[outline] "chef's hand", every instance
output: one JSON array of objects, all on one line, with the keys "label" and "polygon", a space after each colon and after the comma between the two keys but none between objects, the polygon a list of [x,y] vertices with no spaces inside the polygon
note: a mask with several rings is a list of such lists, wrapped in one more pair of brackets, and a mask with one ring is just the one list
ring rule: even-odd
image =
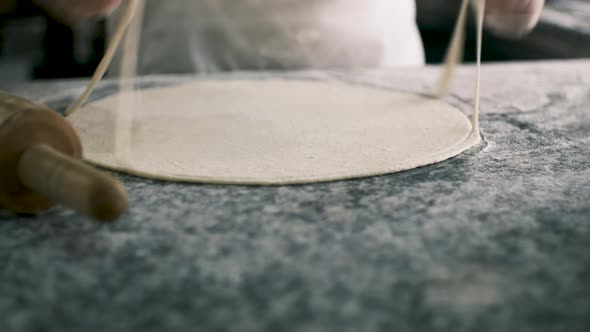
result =
[{"label": "chef's hand", "polygon": [[486,0],[486,25],[494,33],[502,37],[517,39],[522,37],[532,30],[539,20],[542,10],[544,6],[545,0]]},{"label": "chef's hand", "polygon": [[47,11],[53,17],[67,24],[74,24],[89,19],[106,15],[113,11],[118,6],[122,0],[33,0],[36,4]]}]

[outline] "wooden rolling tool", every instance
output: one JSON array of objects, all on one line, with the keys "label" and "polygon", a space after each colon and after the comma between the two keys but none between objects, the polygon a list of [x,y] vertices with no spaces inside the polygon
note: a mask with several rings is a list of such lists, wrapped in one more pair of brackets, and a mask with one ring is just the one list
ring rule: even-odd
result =
[{"label": "wooden rolling tool", "polygon": [[0,206],[15,213],[26,214],[35,214],[46,210],[56,204],[65,206],[99,221],[113,221],[126,211],[128,203],[126,190],[123,185],[112,177],[95,169],[81,161],[82,150],[79,138],[73,128],[62,116],[46,107],[0,91]]}]

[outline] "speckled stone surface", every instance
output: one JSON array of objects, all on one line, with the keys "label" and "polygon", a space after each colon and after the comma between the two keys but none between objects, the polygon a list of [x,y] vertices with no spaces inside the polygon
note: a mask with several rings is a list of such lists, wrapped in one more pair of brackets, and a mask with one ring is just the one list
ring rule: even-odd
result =
[{"label": "speckled stone surface", "polygon": [[[289,187],[249,187],[176,184],[120,176],[131,191],[131,212],[113,226],[97,226],[68,211],[56,209],[34,220],[0,214],[0,332],[48,331],[364,331],[589,331],[590,323],[590,61],[485,66],[483,73],[482,128],[485,142],[454,159],[435,165],[387,176],[352,181]],[[429,91],[438,72],[433,68],[385,72],[307,73],[294,75],[330,77],[419,92]],[[54,96],[81,84],[74,82],[48,82],[2,88],[32,98]],[[469,112],[473,89],[473,68],[463,67],[449,101]]]}]

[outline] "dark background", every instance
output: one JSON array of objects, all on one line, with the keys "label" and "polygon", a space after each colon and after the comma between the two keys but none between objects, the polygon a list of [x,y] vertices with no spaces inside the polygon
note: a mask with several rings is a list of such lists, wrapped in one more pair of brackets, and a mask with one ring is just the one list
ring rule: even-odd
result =
[{"label": "dark background", "polygon": [[[61,25],[31,8],[21,8],[17,14],[5,15],[0,14],[0,81],[12,81],[89,76],[104,52],[104,22],[95,22],[72,28]],[[547,7],[539,25],[531,35],[518,42],[499,39],[487,33],[483,57],[486,62],[590,57],[590,0],[548,0]],[[455,21],[460,0],[418,0],[418,20],[425,46],[428,64],[440,63],[444,55]],[[473,34],[469,34],[465,61],[473,61],[475,47]]]},{"label": "dark background", "polygon": [[[546,0],[546,7],[538,25],[532,33],[522,40],[514,41],[497,38],[487,33],[485,39],[483,54],[483,62],[502,61],[585,58],[590,57],[590,0]],[[417,0],[418,6],[418,21],[426,49],[427,63],[439,63],[443,58],[457,15],[461,0]],[[470,29],[466,49],[465,60],[472,62],[475,58],[475,42],[474,29]]]}]

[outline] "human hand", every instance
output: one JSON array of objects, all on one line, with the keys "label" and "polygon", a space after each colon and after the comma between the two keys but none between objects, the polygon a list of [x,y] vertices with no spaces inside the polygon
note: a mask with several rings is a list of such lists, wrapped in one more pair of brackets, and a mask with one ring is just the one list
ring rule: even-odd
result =
[{"label": "human hand", "polygon": [[72,24],[89,19],[106,15],[113,11],[121,2],[123,0],[33,0],[36,4],[47,11],[50,15],[67,24]]},{"label": "human hand", "polygon": [[486,0],[486,25],[494,33],[500,36],[515,39],[521,38],[533,29],[539,19],[546,0]]}]

